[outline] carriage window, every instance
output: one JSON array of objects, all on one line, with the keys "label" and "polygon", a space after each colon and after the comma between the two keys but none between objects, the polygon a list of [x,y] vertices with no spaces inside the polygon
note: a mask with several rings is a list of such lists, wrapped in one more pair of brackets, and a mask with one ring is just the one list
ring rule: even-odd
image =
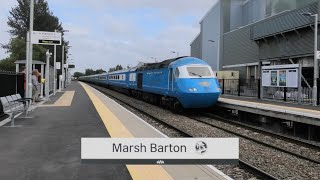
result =
[{"label": "carriage window", "polygon": [[189,76],[196,77],[211,76],[211,73],[208,67],[187,67],[187,69]]}]

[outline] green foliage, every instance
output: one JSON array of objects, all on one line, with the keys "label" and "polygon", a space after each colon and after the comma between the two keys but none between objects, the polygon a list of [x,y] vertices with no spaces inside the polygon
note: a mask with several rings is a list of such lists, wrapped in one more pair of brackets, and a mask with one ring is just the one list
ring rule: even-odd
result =
[{"label": "green foliage", "polygon": [[[16,38],[12,38],[9,44],[8,43],[8,47],[10,50],[10,58],[12,59],[21,60],[25,60],[26,58],[26,43],[25,39],[17,37]],[[39,60],[44,62],[45,60],[46,54],[45,56],[46,50],[43,46],[39,45],[33,45],[33,59],[35,60]]]},{"label": "green foliage", "polygon": [[0,61],[0,70],[9,71],[10,71],[14,72],[15,70],[15,63],[14,65],[15,60],[10,58],[5,58],[7,59],[4,59]]},{"label": "green foliage", "polygon": [[[18,4],[18,6],[14,7],[10,12],[10,16],[8,17],[8,21],[7,23],[11,29],[10,31],[9,31],[12,36],[21,37],[26,37],[26,35],[29,29],[30,17],[30,0],[17,0]],[[54,16],[52,12],[49,9],[48,3],[44,0],[35,0],[34,3],[34,30],[37,31],[52,31],[56,30],[61,31],[63,30],[61,23],[59,21],[58,17]]]},{"label": "green foliage", "polygon": [[91,69],[85,69],[85,75],[87,76],[96,74],[95,70]]},{"label": "green foliage", "polygon": [[[17,6],[11,9],[7,24],[11,28],[9,31],[10,35],[13,37],[8,44],[2,45],[2,49],[3,48],[11,55],[4,60],[0,61],[0,69],[10,69],[15,64],[9,64],[19,60],[26,60],[26,36],[29,29],[29,20],[30,4],[30,0],[17,0],[18,4]],[[56,30],[62,32],[63,30],[62,24],[59,21],[58,17],[54,16],[50,10],[48,4],[45,0],[35,0],[34,11],[34,31],[48,31],[52,32]],[[45,62],[45,57],[46,49],[53,53],[53,46],[33,45],[33,59]],[[62,55],[62,47],[57,45],[57,61],[61,63]],[[67,47],[69,43],[63,40],[63,44]],[[66,47],[65,52],[65,58],[68,51]],[[50,63],[53,65],[53,62]]]},{"label": "green foliage", "polygon": [[106,71],[102,69],[97,69],[96,72],[96,74],[99,74],[106,73]]},{"label": "green foliage", "polygon": [[84,73],[80,72],[75,72],[73,76],[78,79],[80,77],[86,75]]},{"label": "green foliage", "polygon": [[123,69],[122,65],[115,65],[117,66],[113,68],[109,68],[109,71],[107,72],[112,72],[116,71],[121,70]]},{"label": "green foliage", "polygon": [[92,75],[105,73],[106,71],[102,69],[92,70],[94,69],[86,69],[85,72],[86,77],[87,76]]},{"label": "green foliage", "polygon": [[[11,41],[8,46],[11,52],[9,57],[5,59],[0,61],[0,70],[13,71],[15,71],[15,66],[14,62],[17,60],[25,60],[26,58],[26,44],[25,39],[16,37],[17,38],[12,38]],[[38,45],[34,45],[33,52],[33,59],[36,60],[45,61],[45,60],[46,54],[45,56],[46,51],[42,46]]]}]

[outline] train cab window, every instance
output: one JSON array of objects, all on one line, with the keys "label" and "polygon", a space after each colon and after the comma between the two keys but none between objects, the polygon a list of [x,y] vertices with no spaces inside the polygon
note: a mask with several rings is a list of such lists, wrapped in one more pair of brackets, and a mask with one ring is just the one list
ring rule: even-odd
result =
[{"label": "train cab window", "polygon": [[176,68],[175,71],[175,77],[178,78],[180,74],[180,72],[178,68]]},{"label": "train cab window", "polygon": [[212,76],[209,67],[187,67],[187,69],[189,76],[194,77]]}]

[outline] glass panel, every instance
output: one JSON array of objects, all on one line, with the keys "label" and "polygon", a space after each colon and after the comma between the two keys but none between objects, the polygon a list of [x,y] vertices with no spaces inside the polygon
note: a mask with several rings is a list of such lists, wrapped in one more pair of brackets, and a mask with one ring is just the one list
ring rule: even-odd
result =
[{"label": "glass panel", "polygon": [[189,76],[193,76],[194,78],[194,76],[198,77],[207,76],[211,76],[211,73],[208,67],[187,67],[187,69]]},{"label": "glass panel", "polygon": [[179,70],[180,69],[176,68],[175,73],[175,77],[177,77],[178,78],[180,74]]}]

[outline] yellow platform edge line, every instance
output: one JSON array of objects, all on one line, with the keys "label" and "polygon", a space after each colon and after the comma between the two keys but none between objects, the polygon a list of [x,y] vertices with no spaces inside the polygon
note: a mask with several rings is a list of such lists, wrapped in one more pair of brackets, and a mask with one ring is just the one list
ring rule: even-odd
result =
[{"label": "yellow platform edge line", "polygon": [[[118,138],[134,138],[134,137],[130,132],[121,122],[105,105],[92,91],[86,84],[80,82],[81,85],[85,90],[95,107],[105,126],[111,137]],[[162,166],[158,165],[126,165],[127,168],[131,176],[134,180],[149,180],[153,179],[158,180],[156,179],[162,180],[173,179]]]}]

